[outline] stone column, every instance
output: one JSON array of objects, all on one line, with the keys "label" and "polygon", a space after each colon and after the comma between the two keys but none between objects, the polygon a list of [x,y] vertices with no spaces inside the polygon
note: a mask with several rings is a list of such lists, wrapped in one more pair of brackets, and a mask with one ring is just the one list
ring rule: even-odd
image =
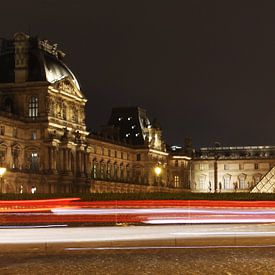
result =
[{"label": "stone column", "polygon": [[44,150],[45,152],[44,163],[45,171],[49,171],[50,169],[50,147],[48,146],[46,146]]},{"label": "stone column", "polygon": [[11,146],[9,145],[7,148],[7,150],[5,160],[5,164],[7,168],[12,168],[13,161],[12,150]]},{"label": "stone column", "polygon": [[64,149],[62,148],[61,147],[59,151],[60,161],[60,171],[63,172],[64,170]]},{"label": "stone column", "polygon": [[63,168],[64,172],[67,172],[68,170],[68,149],[66,148],[63,149],[63,153],[64,159],[63,158],[64,170]]},{"label": "stone column", "polygon": [[52,172],[53,168],[53,148],[52,147],[48,147],[48,152],[49,158],[48,160],[49,170],[51,170]]},{"label": "stone column", "polygon": [[71,166],[72,168],[71,160],[72,162],[71,157],[71,149],[68,149],[68,170],[71,174],[72,173]]},{"label": "stone column", "polygon": [[58,154],[57,153],[57,149],[56,147],[52,147],[51,150],[51,162],[52,170],[54,171],[58,170],[57,169],[56,163]]}]

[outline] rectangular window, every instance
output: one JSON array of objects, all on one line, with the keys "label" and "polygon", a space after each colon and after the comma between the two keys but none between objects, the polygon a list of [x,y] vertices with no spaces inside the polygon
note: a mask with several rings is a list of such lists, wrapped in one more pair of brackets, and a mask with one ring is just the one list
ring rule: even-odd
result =
[{"label": "rectangular window", "polygon": [[224,177],[224,189],[231,189],[230,182],[230,177]]},{"label": "rectangular window", "polygon": [[239,165],[239,170],[243,170],[244,169],[244,165],[245,164],[241,163]]},{"label": "rectangular window", "polygon": [[35,96],[33,96],[29,98],[28,108],[29,110],[29,117],[34,118],[38,117],[38,98]]},{"label": "rectangular window", "polygon": [[200,163],[199,166],[199,170],[203,171],[204,169],[205,168],[203,163]]},{"label": "rectangular window", "polygon": [[0,135],[5,135],[5,126],[0,126]]},{"label": "rectangular window", "polygon": [[92,176],[95,180],[97,177],[97,162],[94,161],[93,163]]},{"label": "rectangular window", "polygon": [[240,189],[246,189],[245,179],[246,178],[242,177],[240,178],[239,179],[239,185]]},{"label": "rectangular window", "polygon": [[229,170],[229,164],[224,164],[224,170]]},{"label": "rectangular window", "polygon": [[31,154],[31,167],[30,165],[31,170],[37,171],[39,167],[38,162],[38,153],[34,152],[32,153]]},{"label": "rectangular window", "polygon": [[200,176],[199,179],[199,187],[200,189],[204,189],[205,177],[204,176]]},{"label": "rectangular window", "polygon": [[136,160],[139,161],[141,160],[141,154],[137,154],[136,156]]},{"label": "rectangular window", "polygon": [[254,164],[254,168],[255,170],[259,169],[259,164],[257,163]]},{"label": "rectangular window", "polygon": [[36,131],[32,131],[31,134],[31,138],[32,140],[36,140],[37,138],[37,136]]}]

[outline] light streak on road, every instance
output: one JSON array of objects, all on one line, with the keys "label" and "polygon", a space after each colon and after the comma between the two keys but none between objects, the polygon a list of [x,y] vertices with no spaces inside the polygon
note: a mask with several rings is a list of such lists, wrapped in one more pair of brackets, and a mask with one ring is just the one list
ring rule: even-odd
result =
[{"label": "light streak on road", "polygon": [[248,201],[212,201],[200,200],[196,201],[172,200],[116,201],[101,201],[85,202],[81,201],[77,198],[39,200],[17,201],[2,201],[0,204],[0,223],[2,226],[7,225],[46,224],[91,223],[107,223],[116,224],[120,223],[161,224],[186,224],[241,223],[275,223],[275,202],[271,201]]}]

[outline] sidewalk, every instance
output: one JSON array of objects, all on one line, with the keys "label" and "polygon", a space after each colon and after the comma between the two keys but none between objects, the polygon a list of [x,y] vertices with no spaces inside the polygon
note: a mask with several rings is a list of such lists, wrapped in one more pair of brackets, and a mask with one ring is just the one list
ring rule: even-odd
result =
[{"label": "sidewalk", "polygon": [[106,248],[113,249],[138,247],[136,248],[148,247],[184,247],[213,246],[217,247],[224,246],[232,247],[239,246],[275,246],[275,224],[264,224],[224,225],[187,225],[143,226],[133,226],[123,227],[119,226],[109,227],[87,227],[71,228],[67,227],[59,228],[30,228],[8,229],[0,229],[0,251],[5,252],[53,252],[83,250]]}]

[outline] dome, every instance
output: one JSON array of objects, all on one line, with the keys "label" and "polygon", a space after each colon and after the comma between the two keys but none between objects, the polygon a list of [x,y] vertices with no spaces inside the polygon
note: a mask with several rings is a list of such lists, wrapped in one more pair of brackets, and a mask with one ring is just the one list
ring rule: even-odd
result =
[{"label": "dome", "polygon": [[79,84],[76,78],[69,68],[60,60],[59,60],[54,57],[49,55],[45,55],[44,58],[44,65],[46,80],[51,83],[53,83],[66,77],[69,77],[74,83],[77,87],[79,90],[80,88]]},{"label": "dome", "polygon": [[[15,72],[16,68],[27,70],[25,81],[29,82],[38,81],[46,81],[53,83],[64,78],[69,77],[79,90],[80,86],[76,78],[69,68],[65,64],[63,61],[65,54],[59,50],[57,50],[57,44],[50,45],[47,40],[41,40],[36,37],[30,37],[22,33],[18,33],[14,35],[14,39],[10,40],[3,39],[0,42],[0,83],[8,83],[15,82]],[[24,57],[26,62],[24,67],[22,60]],[[18,62],[22,62],[22,64],[18,64]]]}]

